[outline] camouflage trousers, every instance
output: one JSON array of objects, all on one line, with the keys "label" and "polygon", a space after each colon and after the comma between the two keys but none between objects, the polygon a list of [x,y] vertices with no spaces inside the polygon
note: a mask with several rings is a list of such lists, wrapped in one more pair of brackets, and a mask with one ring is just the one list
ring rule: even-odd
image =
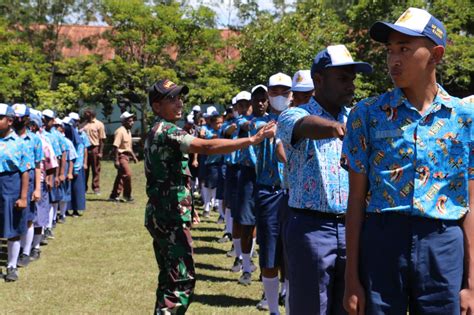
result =
[{"label": "camouflage trousers", "polygon": [[147,228],[153,239],[153,246],[157,263],[159,268],[158,283],[156,294],[155,314],[185,314],[192,300],[195,284],[195,273],[193,257],[192,239],[189,227],[185,226],[175,226],[168,224],[161,224],[157,223],[152,220],[147,220]]}]

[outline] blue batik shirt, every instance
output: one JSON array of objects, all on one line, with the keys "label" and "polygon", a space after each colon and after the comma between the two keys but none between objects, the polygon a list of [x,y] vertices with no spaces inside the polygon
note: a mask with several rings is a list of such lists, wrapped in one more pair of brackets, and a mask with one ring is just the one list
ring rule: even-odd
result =
[{"label": "blue batik shirt", "polygon": [[[255,166],[256,160],[256,156],[255,151],[253,146],[249,146],[246,148],[244,148],[240,150],[240,154],[237,161],[239,165],[241,165],[254,168]],[[241,116],[237,119],[238,131],[238,138],[244,138],[249,136],[249,132],[242,129],[242,124],[243,126],[246,122],[250,122],[253,118],[252,114],[249,116]]]},{"label": "blue batik shirt", "polygon": [[[51,132],[57,139],[59,147],[60,147],[61,153],[63,153],[68,150],[68,146],[65,139],[66,139],[64,135],[57,130],[55,127],[51,128]],[[59,155],[61,155],[60,153]]]},{"label": "blue batik shirt", "polygon": [[[257,184],[269,186],[282,187],[283,163],[279,162],[276,155],[276,142],[275,138],[267,138],[259,144],[254,146],[254,148],[256,155],[256,180]],[[251,127],[250,132],[252,136],[257,133],[259,129],[271,121],[277,121],[278,115],[273,113],[260,117],[256,117],[252,119],[250,127]]]},{"label": "blue batik shirt", "polygon": [[[90,143],[87,136],[85,133],[78,131],[78,133],[82,140],[77,145],[76,149],[77,157],[74,161],[74,174],[78,174],[81,169],[83,168],[84,160],[84,151],[89,145],[90,147]],[[85,142],[85,138],[87,138],[87,143]],[[85,145],[88,144],[87,146]]]},{"label": "blue batik shirt", "polygon": [[59,159],[63,152],[59,143],[58,140],[57,136],[53,133],[53,129],[49,129],[51,130],[49,131],[45,129],[43,131],[43,135],[48,139],[52,146],[54,153],[56,155]]},{"label": "blue batik shirt", "polygon": [[[342,148],[342,141],[337,138],[332,138],[319,140],[303,139],[296,143],[291,144],[294,127],[297,121],[309,115],[313,115],[335,121],[334,117],[326,111],[312,98],[307,104],[285,110],[279,117],[277,129],[277,137],[283,142],[287,157],[289,193],[289,206],[296,208],[308,209],[337,214],[343,213],[347,210],[348,189],[348,174],[339,164]],[[338,122],[345,123],[349,112],[347,108],[342,108],[337,118]]]},{"label": "blue batik shirt", "polygon": [[[211,164],[220,163],[222,162],[223,158],[222,154],[210,154],[212,155],[208,155],[206,160],[205,163],[207,165]],[[206,131],[205,139],[211,139],[219,137],[220,132],[213,129],[210,129]]]},{"label": "blue batik shirt", "polygon": [[8,135],[3,138],[0,138],[0,173],[9,172],[24,172],[28,170],[33,168],[32,163],[32,159],[27,156],[28,152],[28,149],[25,143],[16,133],[12,131]]},{"label": "blue batik shirt", "polygon": [[[239,156],[240,154],[240,150],[236,150],[236,151],[224,155],[224,162],[227,164],[234,165],[238,163]],[[222,128],[222,138],[226,138],[224,136],[225,131],[233,124],[237,124],[237,118],[233,118],[229,120],[224,122]],[[229,138],[232,139],[237,139],[238,137],[239,129],[237,128],[232,134]]]},{"label": "blue batik shirt", "polygon": [[465,104],[460,100],[447,94],[442,87],[438,85],[438,93],[429,109],[422,116],[407,100],[401,89],[397,88],[380,96],[363,100],[354,109],[349,118],[341,163],[359,173],[367,174],[369,183],[366,212],[398,212],[410,215],[438,219],[456,220],[462,218],[469,209],[468,192],[468,180],[474,180],[474,134],[473,130],[474,109],[472,104]]},{"label": "blue batik shirt", "polygon": [[31,131],[27,130],[25,135],[19,137],[25,142],[26,150],[27,150],[26,155],[30,165],[33,170],[37,164],[38,166],[44,158],[44,156],[41,139]]}]

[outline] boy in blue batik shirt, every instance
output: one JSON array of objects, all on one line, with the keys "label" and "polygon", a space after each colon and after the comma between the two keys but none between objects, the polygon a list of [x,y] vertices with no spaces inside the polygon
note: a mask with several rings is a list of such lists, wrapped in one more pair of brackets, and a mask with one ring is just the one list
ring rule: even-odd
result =
[{"label": "boy in blue batik shirt", "polygon": [[369,64],[361,62],[354,62],[347,48],[343,45],[329,46],[317,54],[313,62],[311,73],[315,89],[314,95],[308,104],[288,109],[281,114],[278,121],[277,137],[284,143],[287,158],[289,186],[289,206],[291,210],[285,233],[285,248],[287,252],[290,293],[289,297],[291,314],[345,314],[342,304],[344,289],[345,249],[345,229],[344,218],[347,206],[348,186],[348,175],[339,163],[346,120],[348,112],[346,106],[352,102],[355,89],[354,82],[357,72],[367,73],[373,71]]},{"label": "boy in blue batik shirt", "polygon": [[[278,272],[282,262],[282,247],[280,235],[280,226],[278,217],[279,211],[284,195],[282,185],[283,163],[279,162],[276,152],[280,152],[280,160],[285,160],[282,143],[270,137],[255,147],[256,157],[256,184],[254,197],[257,234],[257,242],[259,246],[259,264],[261,269],[264,292],[271,314],[279,314],[279,283]],[[271,121],[276,121],[280,113],[287,108],[291,100],[291,78],[283,73],[278,73],[270,77],[268,88],[268,96],[271,108],[270,113],[261,117],[257,117],[252,120],[251,129],[251,135]],[[267,111],[268,102],[260,102],[264,107],[263,112]]]},{"label": "boy in blue batik shirt", "polygon": [[387,64],[395,89],[379,96],[363,100],[353,109],[349,118],[341,162],[349,170],[350,188],[347,218],[347,257],[345,307],[350,313],[383,314],[430,314],[471,314],[474,310],[474,220],[469,210],[473,210],[474,182],[473,106],[449,95],[436,81],[436,66],[441,62],[446,46],[446,30],[442,23],[426,11],[418,8],[409,8],[395,23],[377,22],[369,29],[372,39],[384,43],[387,49]]}]

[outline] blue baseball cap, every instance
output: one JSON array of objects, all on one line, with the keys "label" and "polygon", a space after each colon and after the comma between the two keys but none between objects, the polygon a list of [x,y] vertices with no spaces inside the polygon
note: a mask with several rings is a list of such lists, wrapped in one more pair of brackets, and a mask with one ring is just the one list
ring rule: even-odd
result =
[{"label": "blue baseball cap", "polygon": [[12,107],[7,104],[3,103],[0,103],[0,116],[3,116],[14,117],[14,111]]},{"label": "blue baseball cap", "polygon": [[433,41],[437,45],[446,46],[447,38],[447,33],[443,23],[434,17],[428,12],[422,9],[416,8],[409,8],[402,14],[394,24],[380,21],[373,24],[370,30],[370,35],[372,39],[379,42],[386,43],[391,32],[394,31],[410,36],[417,37],[426,37]]},{"label": "blue baseball cap", "polygon": [[355,62],[352,58],[351,54],[347,49],[345,45],[332,45],[321,51],[315,56],[311,69],[311,76],[313,77],[315,73],[331,67],[354,66],[355,72],[366,73],[370,73],[374,70],[371,65],[365,62]]}]

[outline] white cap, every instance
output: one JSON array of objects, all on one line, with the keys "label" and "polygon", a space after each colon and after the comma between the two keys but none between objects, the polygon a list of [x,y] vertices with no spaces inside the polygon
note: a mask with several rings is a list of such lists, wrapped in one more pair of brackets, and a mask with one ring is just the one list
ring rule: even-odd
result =
[{"label": "white cap", "polygon": [[199,105],[195,105],[194,107],[193,105],[192,111],[200,112],[201,111],[201,107]]},{"label": "white cap", "polygon": [[63,125],[64,121],[59,118],[55,118],[54,122],[55,122],[56,125]]},{"label": "white cap", "polygon": [[310,70],[299,70],[294,74],[292,82],[292,86],[291,90],[293,91],[300,92],[307,92],[313,90],[314,88],[313,80],[312,79]]},{"label": "white cap", "polygon": [[71,125],[73,120],[74,119],[69,116],[65,117],[62,121],[64,124],[68,124]]},{"label": "white cap", "polygon": [[190,114],[186,116],[186,119],[187,123],[192,124],[194,123],[194,115],[192,114]]},{"label": "white cap", "polygon": [[125,120],[131,117],[135,116],[135,115],[130,113],[127,111],[126,111],[122,113],[120,117],[121,120]]},{"label": "white cap", "polygon": [[0,103],[0,115],[5,116],[13,117],[14,116],[14,112],[12,108],[7,104],[3,103]]},{"label": "white cap", "polygon": [[261,89],[265,90],[266,93],[268,90],[268,88],[264,85],[260,84],[255,86],[251,89],[251,93],[253,94],[256,90]]},{"label": "white cap", "polygon": [[463,102],[466,103],[473,103],[474,105],[474,95],[469,95],[471,96],[468,96],[462,99]]},{"label": "white cap", "polygon": [[12,109],[14,110],[15,114],[16,117],[20,117],[29,116],[30,112],[28,107],[25,104],[21,104],[17,103],[12,105]]},{"label": "white cap", "polygon": [[42,116],[50,118],[54,118],[53,119],[56,117],[54,112],[52,110],[48,109],[42,111]]},{"label": "white cap", "polygon": [[231,104],[234,105],[235,105],[237,101],[236,102],[236,97],[233,97],[231,101]]},{"label": "white cap", "polygon": [[41,117],[42,115],[41,111],[31,108],[30,109],[30,115],[33,114],[37,115]]},{"label": "white cap", "polygon": [[292,87],[292,82],[291,78],[287,75],[283,73],[279,72],[279,73],[272,75],[269,79],[268,87],[279,86],[286,86],[290,88]]},{"label": "white cap", "polygon": [[236,102],[236,103],[241,100],[245,100],[250,101],[251,99],[251,94],[247,91],[242,91],[238,93],[235,98]]},{"label": "white cap", "polygon": [[214,106],[209,106],[206,110],[207,116],[211,116],[213,113],[217,111],[216,107]]},{"label": "white cap", "polygon": [[72,113],[69,113],[68,117],[69,117],[74,120],[79,121],[80,119],[80,118],[79,114],[75,112],[70,112]]}]

